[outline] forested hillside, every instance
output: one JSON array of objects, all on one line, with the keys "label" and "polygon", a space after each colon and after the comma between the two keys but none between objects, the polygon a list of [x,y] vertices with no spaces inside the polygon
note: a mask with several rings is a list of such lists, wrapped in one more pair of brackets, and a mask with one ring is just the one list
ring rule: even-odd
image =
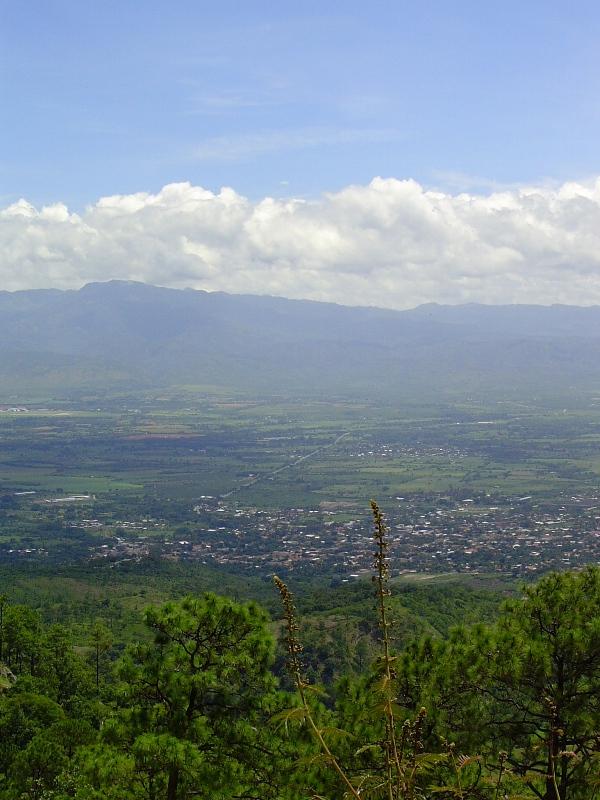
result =
[{"label": "forested hillside", "polygon": [[[391,594],[387,571],[387,533],[375,506],[375,583],[323,602],[317,595],[299,616],[287,585],[278,580],[283,610],[272,604],[276,622],[255,602],[239,602],[213,594],[191,595],[146,609],[138,638],[122,650],[120,630],[107,624],[102,608],[84,624],[45,623],[34,608],[0,597],[0,797],[9,800],[189,800],[193,798],[403,798],[543,798],[547,800],[592,800],[600,795],[600,571],[591,567],[579,573],[551,574],[493,612],[481,598],[481,615],[490,621],[452,627],[452,612],[446,614],[438,592],[438,616],[427,605],[426,592],[412,598],[414,612],[428,627],[406,632],[406,608]],[[348,621],[357,608],[370,609],[368,617],[356,616],[358,637],[337,635],[345,623],[336,602],[341,604]],[[330,674],[319,672],[319,643],[330,660]],[[454,595],[456,619],[464,618],[465,596]],[[314,619],[308,629],[300,617],[307,613]]]},{"label": "forested hillside", "polygon": [[90,391],[109,392],[191,385],[245,393],[282,394],[306,397],[370,397],[376,385],[378,397],[428,399],[433,391],[447,400],[471,391],[478,397],[511,398],[528,394],[556,399],[577,392],[595,391],[599,387],[600,315],[599,307],[466,305],[458,307],[427,305],[405,312],[270,297],[169,289],[132,282],[91,283],[78,291],[37,290],[0,294],[0,375],[4,397],[0,401],[10,402],[10,398],[64,396]]}]

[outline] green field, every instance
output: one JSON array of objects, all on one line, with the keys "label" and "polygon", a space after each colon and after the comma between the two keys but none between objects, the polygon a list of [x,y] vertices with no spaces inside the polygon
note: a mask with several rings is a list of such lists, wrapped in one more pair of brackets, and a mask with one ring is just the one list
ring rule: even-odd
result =
[{"label": "green field", "polygon": [[[337,523],[368,519],[368,501],[375,496],[384,509],[396,509],[404,497],[416,515],[448,504],[448,499],[475,498],[473,507],[461,510],[465,519],[498,502],[509,507],[515,498],[530,496],[549,513],[574,495],[595,496],[600,478],[600,412],[594,400],[565,409],[541,408],[524,400],[515,404],[470,404],[417,406],[345,401],[301,403],[292,399],[199,395],[188,389],[168,394],[65,401],[26,406],[27,411],[0,414],[0,559],[51,557],[56,564],[87,560],[91,546],[112,548],[118,536],[138,538],[138,553],[150,554],[139,542],[185,541],[200,523],[206,529],[220,529],[219,504],[223,503],[233,521],[237,507],[251,514],[253,509],[276,514],[296,509],[320,511],[323,526],[332,512]],[[201,519],[193,509],[207,497],[212,498]],[[313,526],[315,519],[297,519],[294,524]]]},{"label": "green field", "polygon": [[302,404],[287,401],[197,400],[191,405],[181,406],[190,398],[150,398],[133,409],[115,399],[97,411],[88,408],[32,409],[26,413],[0,415],[0,491],[35,491],[39,493],[144,494],[191,500],[203,494],[218,495],[233,492],[246,503],[269,507],[347,500],[362,503],[374,494],[382,498],[401,493],[443,493],[459,490],[552,495],[594,484],[600,476],[600,416],[595,406],[568,412],[534,409],[502,410],[465,407],[418,409],[337,402]]}]

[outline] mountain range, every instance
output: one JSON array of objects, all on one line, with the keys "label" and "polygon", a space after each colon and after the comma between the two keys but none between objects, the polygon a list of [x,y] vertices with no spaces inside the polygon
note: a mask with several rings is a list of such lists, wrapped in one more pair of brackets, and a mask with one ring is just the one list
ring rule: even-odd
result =
[{"label": "mountain range", "polygon": [[600,389],[600,307],[540,306],[517,305],[495,306],[472,304],[453,306],[427,304],[405,312],[281,298],[171,289],[132,282],[91,283],[78,290],[36,290],[0,293],[0,402],[22,395],[61,395],[85,392],[133,391],[176,386],[193,386],[245,393],[307,397],[443,399],[466,397],[563,397]]}]

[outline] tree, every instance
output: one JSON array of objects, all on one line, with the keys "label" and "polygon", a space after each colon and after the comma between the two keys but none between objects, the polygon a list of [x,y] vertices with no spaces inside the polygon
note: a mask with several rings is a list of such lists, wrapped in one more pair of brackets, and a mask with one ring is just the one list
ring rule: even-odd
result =
[{"label": "tree", "polygon": [[98,692],[100,683],[100,669],[102,657],[108,653],[112,646],[112,633],[102,621],[96,620],[92,628],[89,641],[93,651],[93,655],[95,671],[96,692]]},{"label": "tree", "polygon": [[46,697],[32,693],[11,691],[2,696],[0,704],[0,788],[2,788],[6,775],[11,772],[13,763],[18,754],[26,749],[35,736],[50,728],[54,724],[64,719],[64,714],[59,705]]},{"label": "tree", "polygon": [[25,671],[33,671],[37,662],[41,635],[41,620],[38,613],[29,607],[20,605],[4,607],[3,618],[3,655],[4,661],[16,674]]},{"label": "tree", "polygon": [[595,768],[591,753],[600,751],[600,570],[590,568],[581,573],[551,574],[534,586],[526,588],[524,599],[507,605],[496,629],[496,649],[488,667],[482,665],[482,687],[488,686],[493,698],[504,708],[512,710],[504,726],[513,753],[521,743],[524,753],[509,756],[521,773],[536,771],[543,776],[543,794],[536,789],[533,793],[548,800],[564,800],[568,797],[590,798],[590,788],[586,785],[589,770]]},{"label": "tree", "polygon": [[130,648],[119,665],[121,713],[117,719],[105,725],[104,741],[114,748],[105,756],[113,758],[119,750],[128,754],[135,764],[138,781],[144,781],[143,797],[179,800],[189,797],[217,797],[236,787],[246,797],[268,797],[269,752],[260,736],[274,693],[274,680],[269,670],[273,657],[273,641],[267,630],[267,615],[253,603],[243,605],[206,593],[202,598],[190,597],[145,611],[145,622],[153,634],[153,642]]},{"label": "tree", "polygon": [[41,636],[35,672],[38,687],[46,694],[54,699],[69,713],[81,714],[81,705],[93,697],[93,685],[89,667],[81,657],[74,650],[72,637],[68,629],[61,625],[55,624],[46,628]]},{"label": "tree", "polygon": [[595,797],[600,743],[600,569],[589,568],[580,573],[550,574],[537,584],[526,588],[522,599],[506,603],[497,625],[455,630],[447,643],[429,643],[428,649],[416,648],[401,661],[398,680],[400,698],[407,706],[425,701],[434,711],[432,723],[436,735],[454,738],[465,750],[477,746],[492,766],[499,752],[506,751],[505,760],[530,796],[544,800],[590,800]]},{"label": "tree", "polygon": [[4,628],[4,611],[8,601],[8,596],[5,594],[0,594],[0,663],[3,659]]}]

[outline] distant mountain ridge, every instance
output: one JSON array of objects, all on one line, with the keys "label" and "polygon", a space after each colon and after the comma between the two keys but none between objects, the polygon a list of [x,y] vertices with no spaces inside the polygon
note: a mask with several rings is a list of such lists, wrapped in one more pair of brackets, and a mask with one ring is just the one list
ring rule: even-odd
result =
[{"label": "distant mountain ridge", "polygon": [[600,389],[600,307],[538,306],[426,305],[407,311],[349,307],[328,303],[270,297],[169,289],[132,282],[91,283],[78,290],[38,290],[0,293],[0,392],[6,396],[21,392],[69,393],[85,390],[121,390],[182,385],[212,386],[243,392],[304,396],[409,397],[458,396],[462,393],[510,396],[525,392],[560,393]]}]

